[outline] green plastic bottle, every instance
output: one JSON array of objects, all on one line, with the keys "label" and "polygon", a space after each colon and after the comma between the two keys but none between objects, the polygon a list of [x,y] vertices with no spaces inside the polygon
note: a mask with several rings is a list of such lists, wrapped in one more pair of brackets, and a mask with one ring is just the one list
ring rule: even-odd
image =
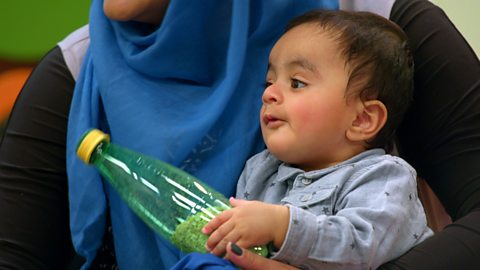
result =
[{"label": "green plastic bottle", "polygon": [[[97,129],[91,129],[83,136],[77,148],[77,156],[86,163],[94,165],[102,175],[116,190],[134,212],[157,233],[171,242],[184,252],[197,252],[206,253],[205,244],[208,237],[201,232],[201,228],[214,217],[222,211],[231,208],[227,198],[193,176],[180,169],[161,161],[130,150],[110,142],[110,136]],[[252,251],[262,256],[268,256],[268,250],[266,246],[252,247]]]}]

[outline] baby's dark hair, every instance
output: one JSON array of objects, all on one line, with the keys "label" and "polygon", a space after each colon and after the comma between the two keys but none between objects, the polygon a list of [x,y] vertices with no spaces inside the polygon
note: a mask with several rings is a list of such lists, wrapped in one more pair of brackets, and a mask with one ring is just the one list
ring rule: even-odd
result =
[{"label": "baby's dark hair", "polygon": [[394,23],[380,16],[367,12],[352,12],[336,10],[315,10],[293,19],[288,25],[286,31],[303,24],[312,23],[319,25],[319,31],[326,32],[339,46],[345,61],[345,65],[350,74],[346,92],[346,97],[353,94],[357,95],[364,101],[376,99],[384,103],[388,111],[388,117],[384,126],[374,138],[367,142],[367,148],[384,148],[388,153],[393,147],[395,132],[411,102],[413,94],[413,58],[409,49],[406,35],[401,28]]}]

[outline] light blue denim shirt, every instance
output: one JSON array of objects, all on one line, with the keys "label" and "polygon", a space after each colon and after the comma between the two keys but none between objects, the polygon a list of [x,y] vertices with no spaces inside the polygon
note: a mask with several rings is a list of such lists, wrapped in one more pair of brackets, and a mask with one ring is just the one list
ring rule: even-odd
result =
[{"label": "light blue denim shirt", "polygon": [[282,247],[273,255],[273,259],[283,261],[304,269],[374,269],[384,263],[401,255],[433,234],[427,225],[425,212],[417,195],[416,171],[401,158],[385,154],[383,149],[372,149],[334,166],[324,169],[307,172],[290,166],[278,160],[267,149],[248,160],[237,185],[237,198],[257,200],[275,204],[283,204],[289,206],[290,216],[288,231]]}]

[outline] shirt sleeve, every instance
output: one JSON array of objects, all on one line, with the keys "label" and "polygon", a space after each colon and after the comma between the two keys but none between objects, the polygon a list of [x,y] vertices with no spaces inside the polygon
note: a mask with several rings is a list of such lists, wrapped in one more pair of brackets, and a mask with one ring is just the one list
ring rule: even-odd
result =
[{"label": "shirt sleeve", "polygon": [[394,158],[369,167],[364,168],[353,175],[344,188],[340,187],[336,194],[337,198],[333,205],[333,215],[328,216],[321,213],[314,213],[306,209],[290,205],[290,221],[286,239],[278,252],[274,254],[273,258],[307,269],[372,269],[400,255],[432,234],[431,230],[427,227],[425,214],[417,196],[414,170],[405,163],[397,163],[398,159]]}]

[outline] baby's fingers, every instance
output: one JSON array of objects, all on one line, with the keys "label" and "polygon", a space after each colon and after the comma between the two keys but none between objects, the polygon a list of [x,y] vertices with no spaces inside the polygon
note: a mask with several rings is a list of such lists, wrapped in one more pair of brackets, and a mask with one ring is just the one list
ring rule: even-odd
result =
[{"label": "baby's fingers", "polygon": [[228,242],[233,241],[237,241],[238,237],[233,229],[234,225],[227,222],[221,226],[211,234],[206,243],[206,247],[213,255],[221,256],[225,254]]},{"label": "baby's fingers", "polygon": [[207,223],[202,229],[202,233],[209,235],[229,219],[232,215],[231,211],[226,210],[218,215]]}]

